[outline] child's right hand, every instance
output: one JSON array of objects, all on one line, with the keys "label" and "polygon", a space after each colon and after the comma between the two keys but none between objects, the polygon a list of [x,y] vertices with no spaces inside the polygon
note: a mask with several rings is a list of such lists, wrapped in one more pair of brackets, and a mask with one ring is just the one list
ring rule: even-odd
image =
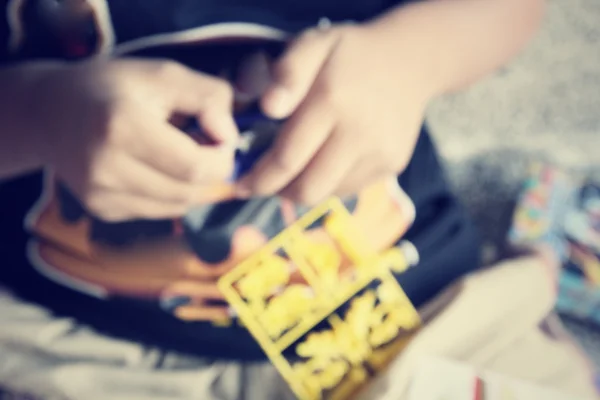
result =
[{"label": "child's right hand", "polygon": [[[53,167],[57,175],[95,216],[110,221],[115,221],[139,218],[158,219],[182,216],[192,205],[219,200],[227,194],[228,186],[226,182],[233,172],[234,146],[238,134],[232,115],[232,90],[227,82],[188,69],[173,62],[132,60],[103,60],[53,68],[45,73],[35,90],[31,113],[31,123],[37,139],[36,149],[44,163]],[[217,145],[203,146],[169,123],[171,118],[182,115],[196,117],[203,129]]]}]

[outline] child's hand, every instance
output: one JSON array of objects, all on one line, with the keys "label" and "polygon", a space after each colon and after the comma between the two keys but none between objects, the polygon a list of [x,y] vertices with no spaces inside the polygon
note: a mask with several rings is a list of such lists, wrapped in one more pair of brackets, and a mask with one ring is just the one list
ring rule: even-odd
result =
[{"label": "child's hand", "polygon": [[[233,169],[234,149],[229,143],[236,142],[237,130],[231,114],[232,92],[228,84],[223,81],[195,72],[173,62],[131,60],[127,61],[96,61],[69,67],[60,67],[47,73],[41,81],[31,114],[33,127],[39,134],[39,153],[43,161],[54,168],[58,176],[79,198],[93,215],[110,221],[140,218],[157,219],[181,216],[194,204],[213,201],[226,194],[218,190],[225,188]],[[202,146],[168,122],[181,115],[196,117],[204,130],[218,145]]]},{"label": "child's hand", "polygon": [[425,107],[430,97],[430,90],[420,77],[419,65],[406,54],[406,61],[401,65],[377,43],[377,35],[366,26],[343,26],[325,30],[308,31],[296,41],[278,63],[275,70],[275,82],[263,97],[262,105],[265,112],[275,118],[289,118],[272,149],[257,165],[253,172],[238,183],[239,197],[279,193],[288,198],[305,203],[314,204],[333,194],[345,194],[354,193],[377,179],[401,172],[410,160],[423,119]]}]

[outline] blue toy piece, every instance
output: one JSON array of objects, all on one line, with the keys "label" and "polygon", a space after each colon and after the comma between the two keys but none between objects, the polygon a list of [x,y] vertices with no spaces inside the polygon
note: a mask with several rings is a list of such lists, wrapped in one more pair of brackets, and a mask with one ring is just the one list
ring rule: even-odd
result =
[{"label": "blue toy piece", "polygon": [[[235,116],[235,122],[240,133],[240,141],[235,152],[235,161],[234,172],[231,181],[237,180],[250,171],[255,164],[268,149],[274,140],[277,131],[278,123],[270,119],[260,112],[255,110],[251,110]],[[197,135],[202,135],[201,129],[195,120],[183,130],[189,133],[193,132]]]}]

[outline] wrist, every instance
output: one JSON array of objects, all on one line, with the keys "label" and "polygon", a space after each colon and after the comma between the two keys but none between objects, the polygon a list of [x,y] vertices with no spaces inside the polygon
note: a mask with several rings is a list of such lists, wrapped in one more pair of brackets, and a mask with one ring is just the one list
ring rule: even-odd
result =
[{"label": "wrist", "polygon": [[415,3],[398,9],[364,25],[365,33],[370,36],[369,42],[374,43],[374,47],[381,56],[381,62],[387,64],[396,76],[414,89],[419,99],[427,103],[447,91],[449,79],[447,72],[443,69],[444,62],[440,48],[443,44],[432,27],[433,21],[427,19],[429,4]]}]

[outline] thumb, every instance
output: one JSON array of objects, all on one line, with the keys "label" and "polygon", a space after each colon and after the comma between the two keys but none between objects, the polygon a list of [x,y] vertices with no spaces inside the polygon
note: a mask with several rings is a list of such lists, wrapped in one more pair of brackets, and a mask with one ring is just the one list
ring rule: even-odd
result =
[{"label": "thumb", "polygon": [[166,93],[170,93],[169,99],[174,112],[180,113],[186,116],[195,116],[203,132],[219,143],[232,145],[238,142],[238,131],[232,114],[233,98],[233,91],[230,84],[224,80],[200,73],[180,65],[167,64],[168,66],[162,80]]},{"label": "thumb", "polygon": [[332,30],[311,29],[303,34],[293,42],[282,57],[275,65],[273,82],[262,97],[261,103],[263,111],[271,118],[282,119],[289,117],[297,108],[307,95],[335,46],[338,35]]}]

